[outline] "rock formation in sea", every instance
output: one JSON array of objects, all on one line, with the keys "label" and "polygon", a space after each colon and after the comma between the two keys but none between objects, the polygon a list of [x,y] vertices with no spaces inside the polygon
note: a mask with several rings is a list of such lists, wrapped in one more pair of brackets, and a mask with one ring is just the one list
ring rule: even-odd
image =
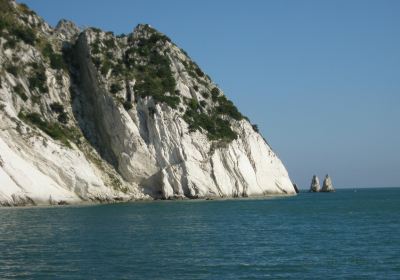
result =
[{"label": "rock formation in sea", "polygon": [[323,186],[322,187],[321,192],[334,192],[335,190],[333,186],[332,181],[329,175],[327,174],[323,182]]},{"label": "rock formation in sea", "polygon": [[295,194],[295,190],[282,162],[264,139],[249,121],[189,56],[166,36],[148,25],[139,24],[130,34],[117,35],[94,28],[80,30],[71,22],[63,19],[54,29],[25,5],[11,0],[0,0],[0,205],[9,205],[78,203],[84,201],[116,201],[136,199],[157,199],[258,196],[280,194]]},{"label": "rock formation in sea", "polygon": [[313,192],[318,192],[320,191],[320,187],[319,178],[315,175],[313,175],[311,183],[310,190],[308,191]]}]

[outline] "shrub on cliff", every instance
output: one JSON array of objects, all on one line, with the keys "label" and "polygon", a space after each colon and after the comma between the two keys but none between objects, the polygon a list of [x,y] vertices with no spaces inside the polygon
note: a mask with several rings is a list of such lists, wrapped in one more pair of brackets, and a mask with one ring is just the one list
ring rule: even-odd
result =
[{"label": "shrub on cliff", "polygon": [[123,89],[121,85],[118,83],[113,83],[110,87],[110,91],[113,95],[114,94],[122,90]]},{"label": "shrub on cliff", "polygon": [[232,129],[230,125],[229,121],[220,118],[217,114],[213,113],[209,114],[201,113],[193,109],[189,106],[184,116],[184,120],[188,123],[190,132],[191,131],[199,130],[201,128],[207,131],[207,136],[210,140],[227,141],[231,141],[236,139],[237,135]]},{"label": "shrub on cliff", "polygon": [[25,114],[21,111],[18,115],[19,118],[37,127],[48,135],[55,140],[59,140],[67,146],[71,146],[70,145],[68,141],[68,137],[66,133],[60,125],[56,123],[50,123],[42,119],[41,115],[37,113],[29,113]]},{"label": "shrub on cliff", "polygon": [[16,25],[18,26],[14,26],[11,30],[11,33],[23,41],[27,44],[34,45],[36,40],[36,36],[34,32],[31,28],[27,28],[20,26]]},{"label": "shrub on cliff", "polygon": [[55,103],[50,104],[50,107],[52,111],[59,114],[64,112],[64,106],[61,104],[57,102],[53,102]]},{"label": "shrub on cliff", "polygon": [[5,66],[5,70],[9,73],[15,76],[17,76],[19,71],[18,67],[12,64],[6,64]]},{"label": "shrub on cliff", "polygon": [[217,112],[220,114],[228,115],[229,116],[236,120],[240,120],[243,119],[243,115],[241,114],[233,103],[233,102],[227,99],[226,98],[226,97],[222,95],[217,98],[218,101]]},{"label": "shrub on cliff", "polygon": [[208,92],[204,91],[202,91],[201,94],[203,97],[203,98],[207,99],[211,96],[210,95]]},{"label": "shrub on cliff", "polygon": [[29,83],[29,87],[31,91],[37,89],[40,93],[44,93],[48,91],[47,83],[47,79],[44,66],[36,63],[32,63],[31,65],[33,69],[32,73],[28,79]]},{"label": "shrub on cliff", "polygon": [[69,120],[69,118],[67,114],[68,113],[62,112],[57,118],[58,121],[63,124],[67,124]]},{"label": "shrub on cliff", "polygon": [[217,101],[218,97],[220,93],[220,90],[216,87],[214,87],[211,91],[212,100],[215,101]]},{"label": "shrub on cliff", "polygon": [[123,107],[126,108],[124,109],[128,111],[133,108],[133,105],[130,103],[132,102],[126,101],[123,103]]},{"label": "shrub on cliff", "polygon": [[61,69],[65,66],[64,63],[63,56],[60,54],[55,53],[50,43],[47,43],[43,49],[42,52],[43,56],[44,56],[50,60],[50,66],[54,69]]},{"label": "shrub on cliff", "polygon": [[255,132],[259,133],[259,129],[257,124],[252,124],[252,127]]},{"label": "shrub on cliff", "polygon": [[21,86],[23,85],[17,84],[14,88],[13,86],[13,91],[24,101],[26,101],[28,98],[23,87]]}]

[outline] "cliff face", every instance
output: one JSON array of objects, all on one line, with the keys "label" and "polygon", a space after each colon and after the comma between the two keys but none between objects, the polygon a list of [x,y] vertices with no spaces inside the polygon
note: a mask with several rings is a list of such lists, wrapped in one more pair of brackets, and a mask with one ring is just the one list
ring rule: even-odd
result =
[{"label": "cliff face", "polygon": [[1,0],[0,36],[0,203],[4,205],[70,203],[85,201],[107,201],[152,198],[178,198],[231,197],[296,193],[282,163],[262,137],[202,70],[180,49],[169,38],[147,25],[138,25],[131,34],[119,36],[93,28],[80,31],[73,23],[63,20],[53,29],[27,7],[8,0]]}]

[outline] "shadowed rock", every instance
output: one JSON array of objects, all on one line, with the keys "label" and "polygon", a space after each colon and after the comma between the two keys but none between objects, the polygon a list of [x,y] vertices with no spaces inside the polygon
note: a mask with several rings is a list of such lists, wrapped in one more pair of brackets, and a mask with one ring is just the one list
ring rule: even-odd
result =
[{"label": "shadowed rock", "polygon": [[298,187],[297,184],[294,183],[293,186],[295,190],[296,193],[298,194],[300,192]]}]

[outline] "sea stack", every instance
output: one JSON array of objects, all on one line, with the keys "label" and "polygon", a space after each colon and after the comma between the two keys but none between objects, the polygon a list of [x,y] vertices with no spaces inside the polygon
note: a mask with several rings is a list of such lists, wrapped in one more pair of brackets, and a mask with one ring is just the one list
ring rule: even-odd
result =
[{"label": "sea stack", "polygon": [[336,190],[333,187],[331,178],[330,178],[328,174],[327,174],[323,182],[323,186],[321,190],[321,192],[333,192]]},{"label": "sea stack", "polygon": [[320,185],[318,177],[315,175],[313,175],[313,176],[310,188],[310,192],[319,192],[320,190]]}]

